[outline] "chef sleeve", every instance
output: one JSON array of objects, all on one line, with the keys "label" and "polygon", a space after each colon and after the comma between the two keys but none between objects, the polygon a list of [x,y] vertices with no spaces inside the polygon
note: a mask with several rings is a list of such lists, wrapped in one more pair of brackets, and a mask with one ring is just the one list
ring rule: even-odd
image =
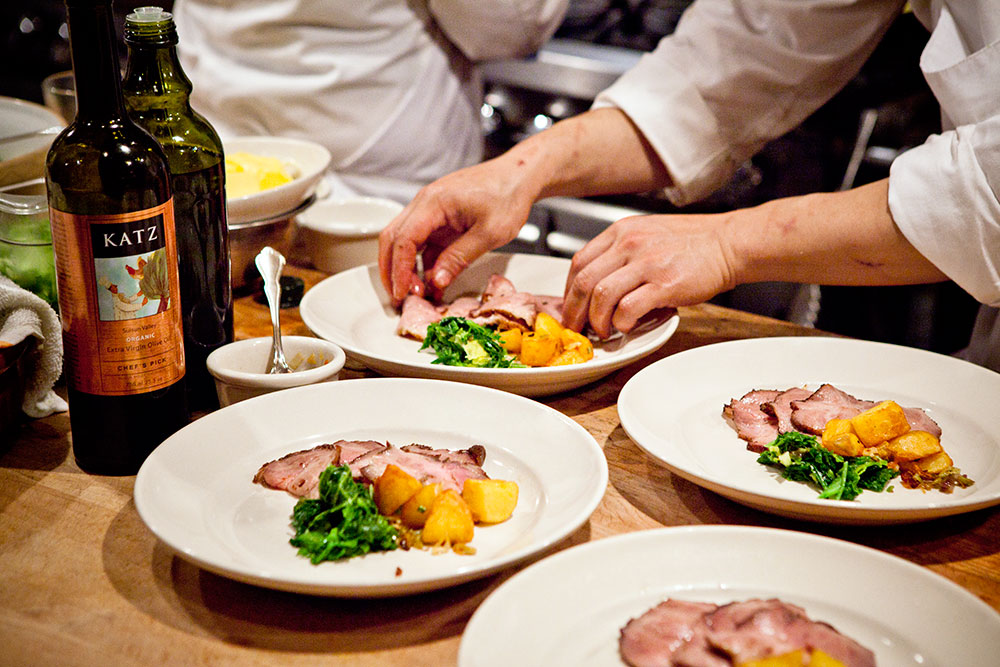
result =
[{"label": "chef sleeve", "polygon": [[889,207],[896,224],[907,239],[946,275],[982,303],[1000,306],[1000,137],[1000,114],[978,123],[965,125],[932,136],[923,144],[900,155],[891,165],[889,183]]},{"label": "chef sleeve", "polygon": [[596,99],[594,107],[613,106],[621,108],[643,133],[669,171],[673,182],[665,194],[680,206],[701,199],[723,185],[735,169],[771,140],[794,128],[856,75],[904,4],[901,0],[697,0],[683,15],[675,31]]}]

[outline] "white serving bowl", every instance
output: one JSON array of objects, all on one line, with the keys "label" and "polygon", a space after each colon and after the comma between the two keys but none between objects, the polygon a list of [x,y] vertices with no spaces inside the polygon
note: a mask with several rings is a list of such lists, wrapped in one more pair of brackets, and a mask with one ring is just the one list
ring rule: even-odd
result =
[{"label": "white serving bowl", "polygon": [[300,139],[261,136],[257,137],[237,137],[222,141],[227,155],[244,152],[259,156],[271,157],[281,160],[295,176],[290,182],[252,194],[239,197],[227,198],[227,212],[230,225],[273,218],[294,210],[314,194],[321,179],[331,160],[331,154],[326,148],[315,142]]},{"label": "white serving bowl", "polygon": [[317,338],[305,336],[282,336],[282,344],[286,359],[294,368],[297,360],[306,360],[312,355],[327,362],[319,366],[284,374],[266,374],[265,369],[270,356],[272,340],[269,336],[236,341],[216,349],[207,358],[207,368],[214,378],[220,405],[225,406],[277,390],[335,380],[345,363],[345,353],[340,347],[333,343]]},{"label": "white serving bowl", "polygon": [[[65,127],[65,121],[53,111],[41,105],[32,102],[10,97],[0,97],[0,138],[9,137],[54,127]],[[55,134],[43,134],[5,143],[0,146],[0,161],[6,160],[38,150],[46,150],[56,136]]]},{"label": "white serving bowl", "polygon": [[297,242],[306,250],[314,267],[328,273],[335,273],[377,261],[378,245],[378,235],[392,219],[402,211],[403,205],[393,200],[371,197],[344,198],[319,200],[296,217],[298,236]]}]

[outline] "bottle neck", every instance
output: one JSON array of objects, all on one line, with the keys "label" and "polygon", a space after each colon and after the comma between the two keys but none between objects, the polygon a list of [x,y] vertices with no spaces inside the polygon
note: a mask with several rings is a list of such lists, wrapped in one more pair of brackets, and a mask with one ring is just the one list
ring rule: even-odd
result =
[{"label": "bottle neck", "polygon": [[193,87],[183,70],[176,51],[177,38],[175,26],[172,20],[150,26],[126,24],[125,38],[128,50],[124,87],[129,107],[136,110],[143,110],[148,107],[157,108],[183,108],[189,106],[189,98]]},{"label": "bottle neck", "polygon": [[116,37],[110,0],[85,4],[67,3],[67,16],[77,101],[77,117],[81,120],[100,120],[121,119],[125,117],[125,113],[116,43]]}]

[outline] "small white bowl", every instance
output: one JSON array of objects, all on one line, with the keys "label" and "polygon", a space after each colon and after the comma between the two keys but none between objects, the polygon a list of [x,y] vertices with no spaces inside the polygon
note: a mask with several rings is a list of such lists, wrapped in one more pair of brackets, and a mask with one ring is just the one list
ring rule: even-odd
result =
[{"label": "small white bowl", "polygon": [[261,136],[257,137],[238,137],[223,141],[224,149],[227,155],[244,152],[260,156],[277,158],[287,165],[296,177],[288,183],[253,194],[227,199],[227,212],[230,225],[272,218],[294,210],[314,194],[321,179],[331,160],[331,153],[319,143],[299,139]]},{"label": "small white bowl", "polygon": [[207,358],[207,368],[215,379],[217,394],[222,407],[263,394],[282,389],[336,380],[346,360],[344,351],[337,345],[322,339],[305,336],[282,336],[283,351],[290,365],[296,367],[296,360],[303,362],[312,355],[319,360],[327,360],[321,365],[285,374],[266,374],[265,369],[271,354],[271,337],[261,337],[236,341],[216,349]]},{"label": "small white bowl", "polygon": [[335,273],[358,266],[369,264],[377,260],[379,234],[405,207],[394,200],[372,197],[344,198],[319,200],[296,217],[300,242],[307,252],[314,267],[328,273]]}]

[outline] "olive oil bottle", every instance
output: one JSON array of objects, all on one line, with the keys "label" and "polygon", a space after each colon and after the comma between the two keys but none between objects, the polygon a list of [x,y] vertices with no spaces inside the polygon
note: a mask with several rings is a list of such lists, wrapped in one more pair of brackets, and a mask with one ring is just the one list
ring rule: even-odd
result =
[{"label": "olive oil bottle", "polygon": [[134,474],[148,454],[164,439],[186,423],[188,417],[184,385],[185,371],[172,195],[166,158],[158,142],[128,118],[123,99],[111,0],[66,0],[78,108],[76,119],[54,140],[46,159],[46,177],[65,353],[64,371],[67,382],[74,456],[82,470],[104,474]]},{"label": "olive oil bottle", "polygon": [[159,141],[167,157],[174,196],[174,210],[180,266],[180,282],[189,405],[194,410],[205,411],[217,408],[218,403],[213,380],[207,371],[206,358],[214,349],[233,340],[233,307],[230,276],[230,261],[224,180],[224,156],[222,144],[216,132],[206,119],[192,109],[189,99],[193,86],[183,71],[176,53],[177,31],[171,14],[158,7],[140,7],[126,17],[125,34],[128,56],[123,84],[126,106],[131,118]]}]

